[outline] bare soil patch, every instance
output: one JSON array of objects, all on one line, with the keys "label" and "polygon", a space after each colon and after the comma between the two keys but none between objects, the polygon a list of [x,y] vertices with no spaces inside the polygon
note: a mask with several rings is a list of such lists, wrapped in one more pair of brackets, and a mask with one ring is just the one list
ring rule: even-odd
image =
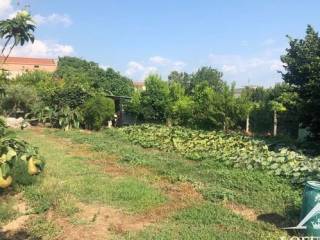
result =
[{"label": "bare soil patch", "polygon": [[12,197],[12,200],[16,202],[14,206],[13,205],[13,209],[17,211],[19,215],[20,216],[11,221],[7,224],[3,226],[0,227],[0,239],[25,239],[24,236],[26,236],[25,226],[33,215],[27,213],[30,211],[30,210],[23,198],[23,194],[19,193]]},{"label": "bare soil patch", "polygon": [[231,202],[226,202],[225,204],[224,202],[224,207],[225,207],[230,210],[236,214],[241,216],[245,219],[249,221],[257,221],[258,219],[258,215],[254,210],[243,205]]}]

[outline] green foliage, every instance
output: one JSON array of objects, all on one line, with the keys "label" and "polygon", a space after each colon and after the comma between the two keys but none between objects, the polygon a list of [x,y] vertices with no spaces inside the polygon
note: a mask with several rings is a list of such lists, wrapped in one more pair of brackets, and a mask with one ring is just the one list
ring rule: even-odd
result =
[{"label": "green foliage", "polygon": [[141,111],[143,115],[145,121],[156,122],[164,122],[166,119],[168,110],[169,98],[169,88],[167,83],[161,79],[161,77],[157,75],[150,75],[145,81],[146,90],[141,93]]},{"label": "green foliage", "polygon": [[58,109],[56,109],[55,116],[58,126],[66,131],[73,128],[79,128],[80,126],[80,124],[83,120],[83,118],[79,110],[80,109],[71,109],[69,106]]},{"label": "green foliage", "polygon": [[133,84],[131,80],[110,68],[106,70],[100,68],[98,64],[93,62],[88,62],[88,61],[73,57],[63,57],[59,58],[58,67],[56,73],[56,77],[64,79],[66,85],[71,85],[80,84],[86,88],[92,88],[103,92],[108,94],[119,95],[131,96],[133,92]]},{"label": "green foliage", "polygon": [[83,105],[92,95],[92,93],[87,89],[80,85],[71,85],[73,86],[68,86],[61,88],[55,90],[52,94],[45,102],[48,106],[53,107],[60,108],[65,107],[69,107],[70,109],[74,109]]},{"label": "green foliage", "polygon": [[317,32],[310,26],[308,25],[304,39],[294,39],[289,36],[289,43],[290,47],[286,49],[286,54],[281,57],[282,62],[284,63],[285,71],[282,75],[285,82],[291,85],[298,95],[301,100],[301,104],[300,119],[304,127],[308,127],[312,133],[314,138],[320,139],[320,112],[318,112],[320,99],[319,95],[320,87],[320,79],[319,75],[320,63],[320,54],[319,50],[320,46],[320,38]]},{"label": "green foliage", "polygon": [[6,114],[10,116],[12,115],[15,116],[18,114],[24,114],[29,112],[38,101],[39,99],[36,91],[34,88],[25,86],[20,84],[16,84],[12,85],[9,85],[5,87],[5,96],[1,101],[1,105],[4,112]]},{"label": "green foliage", "polygon": [[175,83],[177,83],[181,85],[187,92],[188,93],[190,93],[191,89],[191,77],[188,73],[182,72],[180,72],[174,71],[170,73],[168,77],[168,80],[170,84]]},{"label": "green foliage", "polygon": [[105,123],[113,118],[115,111],[114,101],[109,98],[103,97],[105,96],[100,96],[98,95],[88,100],[84,105],[82,110],[84,119],[84,123],[85,127],[89,129],[98,130],[102,128]]},{"label": "green foliage", "polygon": [[96,81],[94,86],[97,88],[103,89],[110,92],[114,95],[123,96],[130,96],[132,95],[134,91],[133,84],[132,80],[122,75],[111,68],[108,68],[105,72],[105,80],[101,81]]},{"label": "green foliage", "polygon": [[1,52],[0,56],[4,54],[6,49],[9,45],[12,40],[12,44],[4,60],[1,64],[2,65],[6,60],[9,56],[14,47],[19,45],[23,46],[26,43],[30,41],[33,43],[35,39],[33,33],[35,29],[36,28],[31,16],[27,11],[21,11],[16,14],[16,16],[11,19],[8,19],[0,21],[0,37],[1,39],[5,39],[5,42],[1,51]]},{"label": "green foliage", "polygon": [[265,170],[275,175],[288,178],[297,183],[302,183],[307,180],[318,178],[320,177],[319,166],[320,168],[320,162],[318,157],[310,158],[304,155],[284,148],[277,152],[269,150],[268,146],[262,141],[255,140],[236,133],[231,133],[198,131],[177,127],[173,128],[169,128],[157,125],[144,125],[123,128],[123,130],[134,143],[137,143],[144,147],[155,147],[167,151],[176,151],[189,158],[195,160],[214,159],[236,167],[243,167],[249,169],[258,169]]},{"label": "green foliage", "polygon": [[40,104],[29,113],[26,116],[27,120],[32,123],[33,122],[50,123],[52,127],[57,127],[65,130],[65,131],[69,130],[73,128],[79,128],[83,120],[83,118],[79,108],[72,109],[68,106],[56,107],[52,108],[47,106],[44,106]]},{"label": "green foliage", "polygon": [[203,67],[193,74],[191,78],[190,83],[191,92],[193,92],[196,87],[196,86],[204,84],[205,85],[213,89],[218,92],[222,92],[225,85],[225,83],[222,79],[223,74],[217,70],[213,68],[209,67]]},{"label": "green foliage", "polygon": [[179,125],[189,126],[192,125],[193,119],[194,102],[191,97],[187,96],[182,96],[177,100],[170,105],[171,116],[174,121],[174,124]]},{"label": "green foliage", "polygon": [[24,171],[28,170],[29,175],[34,175],[38,173],[43,170],[44,166],[44,162],[40,158],[37,149],[31,146],[25,141],[17,140],[13,138],[7,138],[5,137],[0,139],[0,188],[4,188],[8,187],[11,183],[11,175],[13,174],[12,170],[14,166],[18,164],[22,161],[28,163]]},{"label": "green foliage", "polygon": [[63,86],[63,80],[55,79],[53,75],[54,74],[43,71],[35,70],[37,71],[29,71],[17,76],[16,78],[11,80],[13,83],[31,87],[35,88],[40,98],[45,99],[52,95],[54,91],[55,91]]},{"label": "green foliage", "polygon": [[234,95],[232,89],[225,85],[221,92],[216,91],[212,88],[208,86],[204,85],[198,85],[195,90],[194,94],[195,108],[195,112],[194,116],[195,122],[200,128],[209,129],[228,129],[234,125],[234,119],[236,111],[235,106],[236,108]]}]

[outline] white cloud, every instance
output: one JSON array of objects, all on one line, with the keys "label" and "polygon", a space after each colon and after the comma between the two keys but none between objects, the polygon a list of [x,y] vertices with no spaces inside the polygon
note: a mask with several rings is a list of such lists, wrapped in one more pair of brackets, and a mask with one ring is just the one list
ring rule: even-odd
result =
[{"label": "white cloud", "polygon": [[172,70],[181,71],[182,71],[184,67],[186,67],[187,64],[185,62],[181,61],[176,61],[172,63]]},{"label": "white cloud", "polygon": [[9,17],[10,14],[14,11],[12,5],[11,0],[1,0],[0,3],[0,19],[1,19]]},{"label": "white cloud", "polygon": [[36,57],[51,57],[55,58],[59,56],[66,56],[71,55],[75,52],[74,51],[73,47],[70,45],[65,45],[54,42],[48,41],[35,40],[34,44],[29,43],[21,47],[20,46],[13,49],[11,56],[15,56]]},{"label": "white cloud", "polygon": [[148,75],[152,73],[156,73],[158,74],[160,73],[165,76],[169,74],[172,71],[181,71],[185,68],[186,64],[185,62],[181,61],[174,61],[170,59],[164,57],[158,56],[153,56],[148,59],[148,60],[144,62],[130,61],[127,66],[125,73],[127,76],[135,80],[139,80],[140,81],[145,79]]},{"label": "white cloud", "polygon": [[270,70],[273,71],[279,71],[283,70],[283,63],[279,60],[274,60],[272,64],[271,62]]},{"label": "white cloud", "polygon": [[209,64],[221,70],[224,74],[224,79],[229,82],[236,81],[238,87],[239,86],[247,85],[250,79],[250,84],[266,86],[270,86],[277,82],[281,81],[281,75],[276,71],[283,70],[282,64],[279,58],[264,55],[256,57],[244,57],[240,55],[216,54],[209,54]]},{"label": "white cloud", "polygon": [[150,57],[149,60],[152,64],[162,65],[166,65],[170,63],[171,61],[169,59],[159,56],[152,56],[154,57]]},{"label": "white cloud", "polygon": [[[37,24],[38,25],[48,24],[52,24],[62,26],[60,25],[67,27],[71,25],[72,21],[70,17],[66,14],[63,14],[53,13],[45,17],[44,15],[38,14],[33,15],[33,18]],[[13,1],[11,0],[0,0],[0,19],[13,18],[19,10],[17,8],[13,6]]]},{"label": "white cloud", "polygon": [[186,63],[182,61],[174,61],[170,59],[160,56],[153,56],[149,58],[149,62],[153,65],[162,66],[160,67],[165,67],[171,70],[175,70],[179,71],[183,69],[186,65]]},{"label": "white cloud", "polygon": [[125,73],[127,76],[136,80],[143,80],[149,75],[152,73],[158,73],[158,68],[154,66],[146,66],[142,63],[141,63],[134,61],[130,61],[128,64],[127,69],[125,72]]},{"label": "white cloud", "polygon": [[105,70],[109,69],[107,68],[113,68],[109,65],[101,64],[99,64],[99,67]]},{"label": "white cloud", "polygon": [[126,69],[126,74],[131,77],[132,76],[144,70],[144,66],[143,65],[139,63],[134,61],[130,61],[128,64],[127,71]]},{"label": "white cloud", "polygon": [[238,69],[237,71],[237,66],[235,65],[227,64],[223,64],[222,67],[222,71],[225,73],[233,73],[233,74],[237,73]]},{"label": "white cloud", "polygon": [[39,14],[34,15],[33,17],[35,21],[38,25],[49,24],[62,25],[65,27],[72,25],[72,21],[70,17],[68,15],[64,14],[62,14],[52,13],[52,14],[47,16],[43,16]]}]

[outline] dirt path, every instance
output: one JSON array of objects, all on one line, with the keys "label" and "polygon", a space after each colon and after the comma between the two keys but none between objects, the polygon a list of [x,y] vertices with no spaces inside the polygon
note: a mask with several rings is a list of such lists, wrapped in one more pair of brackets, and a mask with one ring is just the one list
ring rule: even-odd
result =
[{"label": "dirt path", "polygon": [[[154,187],[158,189],[167,197],[168,201],[164,204],[158,207],[151,209],[144,213],[138,214],[130,214],[119,209],[110,206],[94,204],[86,204],[78,202],[77,206],[81,211],[71,218],[61,217],[51,209],[46,213],[47,220],[53,222],[61,228],[61,232],[57,239],[76,240],[80,239],[93,240],[108,239],[117,234],[123,234],[127,232],[134,232],[139,231],[150,225],[161,222],[174,213],[193,204],[203,201],[201,194],[198,193],[190,183],[179,183],[173,184],[159,176],[155,182],[149,183]],[[119,157],[99,152],[92,152],[89,145],[73,143],[68,139],[58,137],[45,133],[44,129],[40,128],[33,128],[31,131],[39,137],[45,138],[47,143],[58,148],[62,148],[67,151],[68,155],[85,158],[89,163],[101,166],[104,172],[114,178],[125,176],[131,176],[139,179],[148,175],[155,175],[149,169],[141,167],[127,167],[118,163]],[[9,235],[13,235],[17,232],[22,230],[29,217],[25,215],[11,222],[3,228]]]}]

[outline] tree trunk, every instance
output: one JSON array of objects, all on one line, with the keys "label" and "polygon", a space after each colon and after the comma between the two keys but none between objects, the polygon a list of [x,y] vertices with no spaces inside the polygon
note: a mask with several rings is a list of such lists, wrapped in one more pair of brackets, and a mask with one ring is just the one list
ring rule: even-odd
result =
[{"label": "tree trunk", "polygon": [[277,136],[277,126],[278,122],[277,115],[277,111],[274,111],[274,121],[273,132],[273,136]]},{"label": "tree trunk", "polygon": [[171,117],[168,117],[166,120],[166,124],[168,127],[172,127],[172,121]]},{"label": "tree trunk", "polygon": [[2,55],[3,55],[5,50],[11,39],[11,37],[9,37],[5,43],[5,44],[2,49],[1,54]]},{"label": "tree trunk", "polygon": [[249,113],[246,118],[246,133],[248,134],[250,130],[250,122]]},{"label": "tree trunk", "polygon": [[16,45],[17,44],[13,44],[10,49],[9,52],[5,58],[2,64],[4,65],[9,57],[13,49]]}]

